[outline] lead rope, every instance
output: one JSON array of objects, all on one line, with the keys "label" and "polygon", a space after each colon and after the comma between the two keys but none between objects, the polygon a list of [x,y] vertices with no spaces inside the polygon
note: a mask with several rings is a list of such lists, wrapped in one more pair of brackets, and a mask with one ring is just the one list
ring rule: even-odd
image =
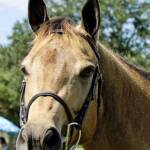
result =
[{"label": "lead rope", "polygon": [[[65,150],[73,150],[76,149],[80,142],[82,134],[82,131],[80,125],[76,122],[71,122],[73,123],[69,123],[67,127],[67,135],[65,141],[66,145],[65,143]],[[71,134],[71,128],[74,127],[77,129],[78,129],[79,133],[78,134],[78,138],[76,142],[76,144],[75,144],[69,149],[69,140],[71,136],[70,132]]]}]

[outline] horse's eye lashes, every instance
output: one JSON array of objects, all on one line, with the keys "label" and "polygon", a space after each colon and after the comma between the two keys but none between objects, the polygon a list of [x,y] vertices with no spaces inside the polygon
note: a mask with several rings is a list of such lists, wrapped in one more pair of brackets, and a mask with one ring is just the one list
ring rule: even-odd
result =
[{"label": "horse's eye lashes", "polygon": [[79,76],[83,78],[87,78],[91,76],[93,73],[95,69],[95,67],[93,66],[89,66],[85,68],[81,70],[81,71],[79,75]]}]

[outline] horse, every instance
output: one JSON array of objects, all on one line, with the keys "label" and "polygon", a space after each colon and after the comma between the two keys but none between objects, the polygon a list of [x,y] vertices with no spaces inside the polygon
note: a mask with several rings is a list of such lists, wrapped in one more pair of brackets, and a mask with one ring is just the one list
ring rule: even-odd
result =
[{"label": "horse", "polygon": [[20,122],[22,127],[17,139],[16,146],[16,150],[48,150],[75,149],[78,144],[81,144],[85,150],[150,150],[150,73],[142,70],[135,66],[129,63],[123,58],[106,47],[98,41],[100,24],[100,10],[98,0],[87,0],[81,12],[82,19],[80,24],[74,23],[71,19],[64,17],[53,17],[49,19],[45,3],[41,0],[29,0],[28,11],[29,22],[35,34],[35,38],[31,50],[22,62],[21,67],[25,77],[22,83],[21,89],[20,108]]}]

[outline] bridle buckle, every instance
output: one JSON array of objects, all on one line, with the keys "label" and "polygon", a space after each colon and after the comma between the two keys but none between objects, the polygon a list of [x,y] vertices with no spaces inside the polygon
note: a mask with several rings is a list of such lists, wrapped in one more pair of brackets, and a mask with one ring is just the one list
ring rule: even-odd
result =
[{"label": "bridle buckle", "polygon": [[[65,141],[65,150],[72,150],[76,149],[80,142],[82,134],[82,132],[80,124],[79,124],[76,122],[71,122],[73,123],[69,123],[67,127],[67,135]],[[71,135],[71,131],[73,127],[74,128],[79,131],[78,136],[78,138],[75,144],[70,148],[69,147],[69,143]]]}]

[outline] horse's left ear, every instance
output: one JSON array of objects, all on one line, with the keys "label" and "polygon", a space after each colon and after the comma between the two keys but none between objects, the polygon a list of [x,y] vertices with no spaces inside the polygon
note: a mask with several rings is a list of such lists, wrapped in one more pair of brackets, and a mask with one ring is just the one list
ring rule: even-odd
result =
[{"label": "horse's left ear", "polygon": [[87,1],[84,6],[82,10],[82,25],[87,32],[94,38],[95,41],[99,30],[100,24],[100,9],[98,0],[87,0]]},{"label": "horse's left ear", "polygon": [[43,0],[29,0],[28,7],[28,16],[29,22],[33,31],[36,32],[40,27],[40,25],[49,20],[49,18],[47,12],[46,6]]}]

